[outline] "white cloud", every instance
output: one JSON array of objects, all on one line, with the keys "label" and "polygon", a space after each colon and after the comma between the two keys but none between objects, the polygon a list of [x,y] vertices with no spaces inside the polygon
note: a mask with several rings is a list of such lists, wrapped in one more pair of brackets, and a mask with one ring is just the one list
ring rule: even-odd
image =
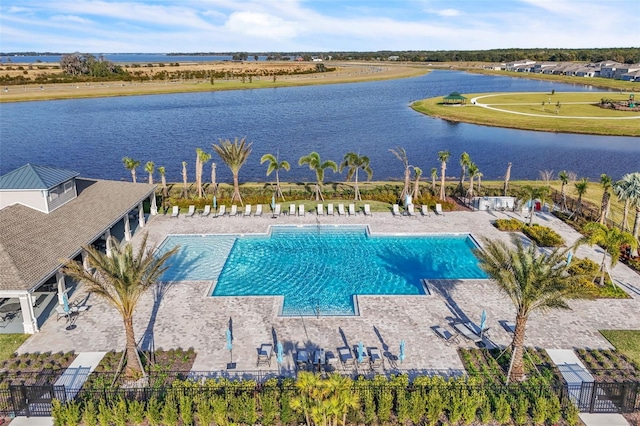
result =
[{"label": "white cloud", "polygon": [[91,24],[92,22],[91,20],[83,18],[78,16],[72,15],[55,15],[51,17],[52,22],[53,21],[64,22],[69,22],[83,24]]},{"label": "white cloud", "polygon": [[455,9],[445,9],[437,12],[438,15],[445,17],[455,17],[460,15],[460,11],[459,11]]},{"label": "white cloud", "polygon": [[261,37],[268,38],[273,40],[290,39],[296,36],[298,32],[294,23],[286,21],[278,17],[264,13],[252,12],[237,12],[231,14],[225,25],[225,28],[236,34],[254,37]]}]

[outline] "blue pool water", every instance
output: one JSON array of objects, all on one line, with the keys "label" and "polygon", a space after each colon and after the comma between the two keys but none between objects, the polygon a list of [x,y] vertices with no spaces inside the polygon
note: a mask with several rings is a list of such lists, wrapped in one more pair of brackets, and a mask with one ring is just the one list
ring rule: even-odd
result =
[{"label": "blue pool water", "polygon": [[420,279],[461,279],[486,278],[471,250],[476,247],[469,235],[423,236],[369,235],[365,226],[350,227],[340,226],[273,226],[270,235],[231,236],[227,235],[169,235],[160,248],[161,252],[179,244],[181,248],[170,268],[164,275],[163,280],[195,280],[218,281],[211,296],[284,296],[282,315],[336,315],[353,315],[357,313],[353,295],[416,295],[425,294]]}]

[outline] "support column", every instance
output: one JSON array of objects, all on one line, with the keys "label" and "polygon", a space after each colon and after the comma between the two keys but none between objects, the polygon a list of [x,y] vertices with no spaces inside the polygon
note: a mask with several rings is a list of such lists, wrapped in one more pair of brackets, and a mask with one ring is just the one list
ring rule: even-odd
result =
[{"label": "support column", "polygon": [[131,231],[129,219],[129,214],[125,215],[123,219],[124,223],[124,237],[126,241],[130,241],[131,239]]},{"label": "support column", "polygon": [[83,250],[81,252],[82,264],[85,271],[89,271],[91,268],[89,267],[88,260],[88,255],[87,251]]},{"label": "support column", "polygon": [[140,228],[143,228],[145,225],[145,219],[143,205],[141,202],[138,206],[139,216],[139,222]]},{"label": "support column", "polygon": [[30,293],[26,293],[25,295],[19,297],[21,307],[21,311],[23,319],[23,323],[24,333],[29,334],[34,334],[39,331],[38,329],[37,322],[33,308],[33,300]]},{"label": "support column", "polygon": [[106,254],[107,256],[111,256],[111,236],[110,229],[107,229],[105,232],[104,236],[106,243]]},{"label": "support column", "polygon": [[150,214],[153,215],[157,215],[158,211],[157,207],[156,196],[155,191],[151,196],[151,203]]}]

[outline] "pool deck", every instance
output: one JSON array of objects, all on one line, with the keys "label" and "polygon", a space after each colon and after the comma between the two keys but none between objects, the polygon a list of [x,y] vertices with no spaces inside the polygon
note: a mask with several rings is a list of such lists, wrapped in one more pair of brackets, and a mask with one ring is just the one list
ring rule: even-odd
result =
[{"label": "pool deck", "polygon": [[[283,371],[293,371],[293,354],[298,348],[335,350],[345,345],[352,347],[361,341],[366,346],[376,346],[392,358],[398,355],[400,340],[406,341],[406,358],[399,368],[412,371],[463,369],[455,345],[447,346],[430,330],[435,325],[447,326],[452,319],[470,320],[478,324],[483,308],[487,311],[491,342],[499,346],[510,344],[510,336],[500,325],[499,321],[515,321],[515,311],[510,302],[490,280],[432,282],[432,296],[359,296],[360,317],[281,317],[277,315],[279,305],[277,297],[207,297],[211,282],[182,282],[166,286],[158,294],[146,293],[139,302],[135,319],[136,336],[148,348],[151,341],[156,348],[195,348],[197,355],[193,371],[222,371],[230,360],[230,353],[226,349],[226,330],[230,323],[233,333],[233,361],[241,371],[256,370],[257,350],[262,343],[282,342],[285,353]],[[261,217],[190,218],[161,215],[150,218],[146,228],[150,244],[160,244],[167,234],[225,234],[266,233],[270,224],[368,224],[373,233],[471,233],[479,242],[484,237],[509,241],[511,234],[498,231],[491,223],[495,219],[518,215],[514,213],[486,212],[451,212],[441,216],[394,217],[389,213],[374,213],[372,217],[361,215],[349,217],[307,215],[303,217],[281,216],[275,219],[266,214]],[[532,315],[527,326],[526,344],[547,349],[610,348],[610,344],[598,333],[599,329],[640,329],[640,276],[620,263],[613,270],[613,279],[631,295],[628,300],[571,301],[572,311],[557,310]],[[96,352],[122,349],[125,343],[122,323],[119,314],[102,300],[90,295],[88,302],[91,308],[77,318],[75,330],[66,331],[64,322],[50,318],[39,332],[20,347],[19,352],[54,351]],[[580,235],[550,214],[536,216],[535,222],[550,226],[558,232],[572,245]],[[601,260],[602,252],[598,247],[581,246],[576,256]],[[279,371],[274,353],[271,365],[259,367],[263,371]],[[86,297],[81,287],[73,299]],[[141,242],[142,232],[133,237],[134,244]],[[461,346],[474,347],[471,341],[462,341]],[[386,368],[391,365],[385,357]]]}]

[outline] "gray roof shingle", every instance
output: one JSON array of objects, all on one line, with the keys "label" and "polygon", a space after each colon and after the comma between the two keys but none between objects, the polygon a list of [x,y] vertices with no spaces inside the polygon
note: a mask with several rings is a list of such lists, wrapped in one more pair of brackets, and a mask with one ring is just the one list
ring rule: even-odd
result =
[{"label": "gray roof shingle", "polygon": [[27,164],[0,177],[0,190],[43,190],[50,189],[75,177],[79,176],[79,173],[70,170]]},{"label": "gray roof shingle", "polygon": [[76,182],[78,193],[78,197],[48,214],[40,212],[20,204],[11,205],[0,210],[0,286],[0,290],[30,290],[47,278],[61,266],[61,259],[71,258],[77,254],[81,247],[91,243],[126,214],[155,191],[155,185],[113,181],[83,179],[77,178]]}]

